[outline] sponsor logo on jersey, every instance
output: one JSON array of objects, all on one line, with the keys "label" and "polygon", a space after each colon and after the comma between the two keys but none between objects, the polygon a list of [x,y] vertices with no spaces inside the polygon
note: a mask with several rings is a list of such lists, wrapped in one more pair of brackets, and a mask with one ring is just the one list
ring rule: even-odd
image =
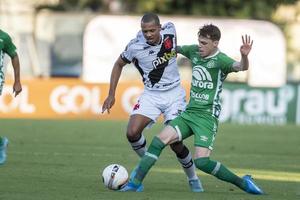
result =
[{"label": "sponsor logo on jersey", "polygon": [[208,94],[198,93],[191,90],[191,97],[193,98],[197,101],[207,102],[209,99],[209,95]]},{"label": "sponsor logo on jersey", "polygon": [[155,52],[152,50],[150,50],[149,53],[149,55],[153,55]]},{"label": "sponsor logo on jersey", "polygon": [[200,140],[206,142],[207,142],[208,138],[207,136],[200,136]]},{"label": "sponsor logo on jersey", "polygon": [[174,50],[170,51],[172,52],[167,52],[162,55],[164,56],[158,57],[153,61],[152,62],[153,67],[156,68],[157,66],[169,61],[170,59],[171,61],[171,59],[176,57],[176,51]]},{"label": "sponsor logo on jersey", "polygon": [[212,79],[210,74],[205,67],[201,66],[195,66],[193,69],[192,77],[193,75],[192,84],[195,88],[196,87],[207,89],[213,89],[213,84]]}]

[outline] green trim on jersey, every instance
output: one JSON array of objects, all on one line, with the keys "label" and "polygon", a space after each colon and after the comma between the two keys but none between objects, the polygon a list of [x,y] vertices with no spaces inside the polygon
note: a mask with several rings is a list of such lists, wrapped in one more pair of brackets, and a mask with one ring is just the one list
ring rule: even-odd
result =
[{"label": "green trim on jersey", "polygon": [[190,100],[186,110],[190,112],[204,112],[212,114],[214,117],[218,118],[221,110],[220,98],[220,94],[222,89],[223,82],[227,76],[227,74],[235,71],[233,67],[234,60],[218,50],[214,55],[204,58],[200,57],[198,45],[186,45],[179,48],[178,47],[179,53],[190,59],[192,66],[192,79],[190,93]]}]

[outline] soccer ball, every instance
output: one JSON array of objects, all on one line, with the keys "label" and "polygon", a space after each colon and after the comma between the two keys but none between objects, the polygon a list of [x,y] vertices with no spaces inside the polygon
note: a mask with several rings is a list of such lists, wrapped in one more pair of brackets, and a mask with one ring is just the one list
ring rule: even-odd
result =
[{"label": "soccer ball", "polygon": [[127,183],[128,179],[128,173],[126,169],[122,165],[116,164],[111,164],[104,169],[102,175],[103,182],[106,187],[112,190],[118,190],[120,189]]}]

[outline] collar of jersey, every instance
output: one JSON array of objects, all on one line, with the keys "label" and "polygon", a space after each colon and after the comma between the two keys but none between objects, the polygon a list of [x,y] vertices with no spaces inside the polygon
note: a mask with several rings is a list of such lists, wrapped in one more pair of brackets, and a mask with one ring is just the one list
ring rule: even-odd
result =
[{"label": "collar of jersey", "polygon": [[217,55],[218,53],[219,55],[220,50],[219,52],[219,48],[214,54],[206,57],[203,59],[208,59],[213,57]]},{"label": "collar of jersey", "polygon": [[[154,45],[150,44],[146,41],[146,44],[152,46],[156,46],[161,45],[162,41],[163,40],[162,35],[161,35],[159,43]],[[145,38],[145,40],[146,40],[146,39]]]}]

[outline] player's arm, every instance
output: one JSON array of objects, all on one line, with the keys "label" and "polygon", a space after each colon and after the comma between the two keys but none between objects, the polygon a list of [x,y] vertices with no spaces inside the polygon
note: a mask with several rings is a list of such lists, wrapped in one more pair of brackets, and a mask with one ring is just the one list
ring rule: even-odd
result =
[{"label": "player's arm", "polygon": [[10,56],[12,65],[14,70],[14,80],[13,89],[13,93],[15,93],[15,97],[22,91],[22,87],[20,79],[20,66],[18,54],[17,54],[15,45],[14,45],[10,36],[6,33],[5,32],[4,43],[4,52]]},{"label": "player's arm", "polygon": [[240,48],[241,57],[241,61],[240,62],[236,62],[233,64],[233,68],[237,71],[243,71],[248,70],[249,66],[248,54],[250,53],[252,47],[253,41],[254,40],[251,40],[249,35],[244,35],[246,36],[242,36],[242,44]]},{"label": "player's arm", "polygon": [[11,58],[11,62],[14,70],[14,79],[13,92],[15,93],[15,97],[22,91],[22,87],[20,79],[20,64],[18,55],[16,52],[16,55]]},{"label": "player's arm", "polygon": [[108,95],[104,102],[103,106],[102,107],[102,113],[104,113],[106,109],[109,114],[110,112],[110,108],[114,105],[115,101],[115,93],[118,82],[123,68],[127,63],[119,56],[115,63],[114,64],[111,75],[110,82],[109,94]]}]

